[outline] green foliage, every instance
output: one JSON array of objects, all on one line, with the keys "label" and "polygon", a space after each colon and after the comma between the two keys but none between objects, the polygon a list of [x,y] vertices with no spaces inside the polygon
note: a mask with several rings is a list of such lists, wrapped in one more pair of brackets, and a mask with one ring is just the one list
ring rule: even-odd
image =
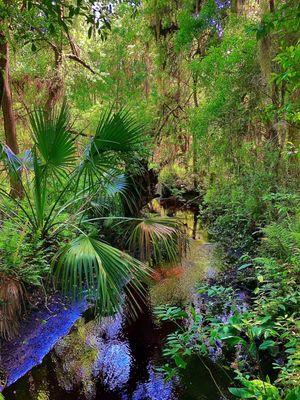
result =
[{"label": "green foliage", "polygon": [[235,397],[243,399],[272,400],[281,400],[281,398],[278,389],[269,382],[264,382],[260,380],[254,379],[256,380],[248,380],[244,378],[240,373],[237,378],[243,386],[242,388],[229,388],[229,390]]},{"label": "green foliage", "polygon": [[76,5],[71,2],[66,2],[59,0],[54,4],[50,0],[34,1],[31,0],[22,5],[17,1],[12,1],[8,3],[1,4],[1,19],[8,20],[14,32],[15,38],[31,44],[32,51],[36,52],[39,41],[50,39],[54,37],[58,37],[63,34],[67,35],[80,15],[86,21],[89,37],[93,31],[98,31],[101,36],[105,37],[105,32],[110,26],[106,13],[101,13],[100,17],[96,19],[92,9],[93,1],[87,1],[86,2],[80,1],[76,2]]},{"label": "green foliage", "polygon": [[288,392],[288,394],[286,398],[286,400],[297,400],[299,398],[300,394],[300,386],[297,387]]},{"label": "green foliage", "polygon": [[[69,118],[67,109],[64,104],[60,111],[55,111],[46,118],[42,109],[36,112],[32,118],[34,141],[34,147],[32,151],[32,168],[34,177],[33,181],[23,180],[26,207],[24,208],[21,202],[14,200],[22,210],[25,215],[35,234],[41,234],[42,238],[48,235],[54,226],[57,233],[65,229],[69,221],[61,221],[60,216],[67,211],[71,211],[78,218],[83,212],[80,207],[85,202],[89,203],[93,197],[105,182],[113,183],[116,175],[120,174],[128,157],[133,157],[142,142],[142,126],[128,112],[122,111],[114,114],[110,111],[102,113],[96,134],[85,147],[82,157],[75,157],[75,149],[71,130],[68,122]],[[1,189],[2,196],[9,197],[9,193]],[[11,159],[7,156],[7,162],[11,163]],[[71,194],[71,199],[65,198]]]},{"label": "green foliage", "polygon": [[14,219],[5,219],[1,221],[0,234],[0,335],[6,339],[12,339],[18,332],[20,319],[25,305],[27,301],[27,290],[43,285],[43,279],[49,277],[50,273],[49,261],[54,253],[55,247],[53,243],[46,243],[38,237],[32,235],[29,225],[20,225],[18,219]]},{"label": "green foliage", "polygon": [[[278,4],[275,13],[265,13],[257,28],[257,38],[262,41],[268,38],[276,38],[277,44],[276,54],[273,59],[275,66],[272,75],[272,81],[281,88],[282,86],[285,98],[283,102],[277,106],[277,111],[280,117],[289,121],[293,124],[299,124],[299,114],[300,106],[298,93],[300,72],[299,67],[300,48],[299,47],[299,19],[300,11],[298,2],[293,0],[287,0]],[[293,137],[289,138],[293,141]]]},{"label": "green foliage", "polygon": [[32,237],[29,225],[20,226],[17,220],[4,220],[1,225],[0,232],[0,275],[13,278],[21,281],[29,285],[41,285],[42,279],[49,274],[50,270],[48,262],[51,251],[51,248],[46,249],[45,243],[37,237]]},{"label": "green foliage", "polygon": [[178,220],[165,217],[148,217],[140,221],[136,220],[131,228],[131,233],[129,239],[129,246],[133,252],[134,251],[139,250],[139,256],[142,260],[146,261],[151,265],[157,266],[166,263],[174,264],[180,262],[181,259],[185,252],[187,244],[182,224]]},{"label": "green foliage", "polygon": [[[205,91],[205,97],[202,102],[202,106],[197,109],[191,116],[191,128],[200,138],[207,134],[210,127],[215,130],[219,125],[223,131],[226,127],[231,135],[244,132],[243,123],[250,118],[254,117],[255,109],[258,105],[259,98],[257,93],[258,89],[253,80],[258,68],[256,57],[256,46],[255,36],[247,34],[246,30],[249,25],[248,21],[235,18],[232,18],[226,26],[223,36],[222,41],[218,44],[209,48],[206,56],[200,61],[196,60],[191,63],[191,68],[194,74],[198,76],[202,86]],[[236,121],[233,127],[232,121]]]},{"label": "green foliage", "polygon": [[[141,263],[116,249],[104,243],[90,237],[84,232],[90,229],[90,221],[88,214],[91,201],[102,193],[110,194],[111,198],[120,192],[118,176],[123,169],[127,160],[135,154],[142,142],[142,126],[128,112],[122,111],[114,114],[110,111],[102,114],[95,136],[90,140],[81,157],[76,157],[74,143],[69,123],[68,108],[63,104],[60,110],[55,110],[46,116],[42,110],[36,111],[31,117],[34,145],[31,154],[32,164],[23,179],[24,199],[11,198],[11,202],[5,201],[11,197],[5,189],[1,189],[1,194],[5,200],[0,204],[6,216],[14,216],[16,226],[26,226],[18,230],[8,222],[3,223],[3,240],[8,237],[8,231],[12,232],[8,248],[3,241],[0,248],[4,252],[2,266],[4,276],[11,276],[23,283],[37,284],[45,274],[51,258],[58,282],[66,292],[75,295],[82,295],[84,290],[93,298],[101,311],[110,312],[120,306],[120,294],[128,280],[132,287],[129,291],[133,302],[134,293],[141,292],[141,283],[147,275]],[[48,264],[44,262],[43,255],[49,242],[57,242],[62,241],[59,252],[55,256],[48,254]],[[16,155],[11,159],[7,152],[6,162],[14,162]],[[70,241],[79,231],[82,235]],[[32,179],[28,179],[28,175],[32,175]],[[65,241],[69,242],[64,246]]]},{"label": "green foliage", "polygon": [[184,46],[187,50],[191,46],[194,40],[198,40],[200,36],[209,33],[210,36],[215,39],[216,34],[222,30],[222,23],[226,13],[228,5],[225,3],[219,2],[222,7],[218,7],[215,1],[209,0],[205,0],[199,9],[196,13],[195,4],[193,1],[189,1],[183,2],[182,10],[179,11],[178,18],[179,29],[175,38],[175,45],[178,51]]},{"label": "green foliage", "polygon": [[[243,257],[243,261],[248,261],[241,266],[240,271],[254,266],[257,282],[257,286],[254,292],[255,298],[252,309],[246,310],[240,305],[238,293],[233,288],[221,285],[215,285],[201,284],[198,288],[198,292],[206,301],[196,308],[190,306],[187,310],[173,307],[159,308],[156,313],[161,320],[179,321],[183,318],[189,318],[189,324],[181,323],[178,331],[168,337],[164,354],[173,360],[173,366],[168,364],[164,369],[168,376],[173,376],[177,368],[186,368],[187,356],[194,354],[201,356],[210,354],[210,348],[221,349],[242,350],[243,357],[239,357],[236,366],[240,372],[238,376],[242,387],[230,389],[231,393],[240,398],[281,399],[278,387],[283,389],[288,399],[288,389],[297,387],[299,383],[299,323],[298,325],[300,299],[298,291],[299,283],[299,226],[298,217],[291,223],[291,218],[295,210],[294,203],[295,197],[284,194],[267,196],[286,206],[278,209],[284,210],[281,222],[273,223],[267,226],[263,231],[265,235],[259,251],[260,256],[249,260],[249,256]],[[273,363],[273,367],[279,370],[279,375],[274,385],[263,381],[261,362],[262,356],[267,353],[269,358],[273,359],[280,354],[284,354],[285,362],[284,366]],[[286,200],[292,200],[287,214]],[[260,379],[255,379],[255,369],[257,369]]]},{"label": "green foliage", "polygon": [[65,102],[60,109],[52,110],[48,116],[43,110],[37,110],[32,113],[30,118],[32,129],[32,133],[35,149],[40,158],[40,166],[44,175],[52,174],[55,178],[59,179],[61,173],[66,173],[66,169],[72,166],[75,161],[75,148],[74,139],[70,133],[70,129],[69,112]]},{"label": "green foliage", "polygon": [[117,173],[119,173],[125,162],[133,161],[135,152],[141,149],[142,145],[145,144],[144,125],[135,119],[130,112],[124,110],[114,113],[110,110],[102,113],[94,136],[84,151],[83,159],[75,172],[84,180],[84,184],[88,184],[93,189],[96,184],[103,178],[108,180]]},{"label": "green foliage", "polygon": [[137,293],[143,294],[140,284],[146,280],[147,273],[143,264],[117,249],[95,239],[82,235],[69,243],[58,252],[54,259],[54,273],[58,281],[66,293],[72,292],[74,297],[81,297],[85,294],[89,296],[97,305],[99,310],[103,313],[111,313],[119,307],[121,293],[130,276],[130,288],[128,291],[130,300],[133,302]]},{"label": "green foliage", "polygon": [[186,167],[176,164],[170,164],[161,169],[159,176],[159,181],[167,191],[171,192],[171,194],[176,196],[176,197],[180,198],[180,192],[184,192],[193,189],[194,184],[193,177],[190,173]]},{"label": "green foliage", "polygon": [[162,321],[166,321],[170,320],[170,321],[174,322],[178,320],[182,320],[183,318],[187,318],[188,316],[187,312],[183,311],[180,307],[166,305],[162,306],[156,307],[154,311],[157,318]]},{"label": "green foliage", "polygon": [[260,198],[262,190],[261,180],[255,181],[254,176],[251,183],[248,179],[248,186],[244,181],[245,186],[227,182],[223,182],[219,185],[208,190],[205,196],[205,203],[202,212],[203,217],[209,225],[209,233],[215,239],[222,242],[226,246],[234,248],[241,248],[246,251],[253,246],[254,240],[252,233],[258,229],[259,219],[263,211],[263,205]]},{"label": "green foliage", "polygon": [[293,223],[289,222],[289,218],[285,218],[281,223],[273,223],[265,228],[266,239],[263,243],[261,248],[262,256],[255,259],[256,268],[259,284],[256,290],[257,297],[255,303],[257,311],[264,315],[269,315],[276,324],[276,332],[279,337],[284,343],[284,350],[286,355],[287,361],[284,367],[276,366],[280,371],[278,382],[287,386],[295,386],[299,384],[299,348],[300,344],[299,337],[299,327],[297,321],[299,318],[299,305],[300,299],[298,287],[299,287],[299,277],[300,265],[299,250],[300,246],[299,237],[299,216],[297,215]]},{"label": "green foliage", "polygon": [[[141,170],[139,160],[149,158],[148,135],[156,139],[151,161],[159,173],[160,183],[179,199],[186,190],[199,188],[201,197],[200,212],[212,239],[220,242],[234,255],[237,268],[237,285],[246,286],[252,295],[248,311],[238,302],[238,289],[221,283],[195,285],[202,302],[186,309],[168,306],[156,310],[159,318],[177,324],[178,330],[168,338],[165,354],[172,360],[164,369],[170,377],[185,367],[190,353],[205,357],[213,351],[236,352],[240,387],[230,389],[238,398],[279,399],[282,390],[287,400],[299,398],[299,292],[299,210],[297,153],[299,121],[299,2],[295,0],[276,2],[226,2],[210,0],[194,1],[149,0],[141,4],[133,19],[131,6],[121,5],[116,18],[105,11],[96,19],[89,1],[12,1],[0,4],[1,29],[10,46],[14,106],[21,149],[31,147],[31,151],[14,155],[6,145],[1,146],[1,161],[6,169],[1,172],[1,181],[0,274],[14,297],[11,315],[19,315],[24,290],[33,285],[40,285],[50,272],[49,262],[60,243],[53,267],[65,291],[80,295],[85,291],[99,303],[105,312],[117,308],[122,287],[132,277],[135,290],[140,291],[138,281],[147,275],[140,263],[104,242],[129,246],[132,253],[155,265],[165,261],[179,262],[185,246],[177,223],[166,219],[154,219],[147,216],[123,222],[124,200],[135,197],[124,177]],[[71,125],[68,109],[65,104],[58,110],[35,111],[31,115],[32,136],[28,135],[27,113],[29,105],[44,105],[54,89],[55,94],[65,93],[76,121]],[[261,358],[267,358],[280,373],[273,384],[264,381],[260,370]],[[9,185],[21,177],[24,190],[24,199],[10,199]],[[281,363],[273,360],[278,353],[284,355]],[[93,33],[97,31],[107,41],[100,41]],[[9,293],[1,283],[2,298]],[[139,116],[138,120],[123,107]],[[199,280],[199,272],[190,278]]]}]

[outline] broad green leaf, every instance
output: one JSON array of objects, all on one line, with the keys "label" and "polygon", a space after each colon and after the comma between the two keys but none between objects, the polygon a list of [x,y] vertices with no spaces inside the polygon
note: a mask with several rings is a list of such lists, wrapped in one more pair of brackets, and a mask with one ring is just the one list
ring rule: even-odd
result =
[{"label": "broad green leaf", "polygon": [[252,399],[256,398],[246,389],[240,388],[229,388],[230,393],[231,393],[235,396],[239,398],[246,399]]},{"label": "broad green leaf", "polygon": [[180,355],[176,354],[174,357],[174,360],[177,366],[178,367],[183,369],[186,368],[187,363],[186,363]]},{"label": "broad green leaf", "polygon": [[272,340],[266,340],[259,346],[259,350],[265,350],[270,348],[274,348],[272,347],[276,346],[276,342],[275,342]]}]

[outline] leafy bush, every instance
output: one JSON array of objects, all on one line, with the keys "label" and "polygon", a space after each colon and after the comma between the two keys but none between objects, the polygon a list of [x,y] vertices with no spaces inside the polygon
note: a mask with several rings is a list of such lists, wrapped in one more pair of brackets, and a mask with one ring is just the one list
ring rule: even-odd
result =
[{"label": "leafy bush", "polygon": [[269,382],[264,382],[257,379],[253,380],[249,380],[245,378],[240,374],[238,374],[238,378],[240,382],[243,386],[242,388],[229,388],[229,391],[235,396],[242,399],[265,400],[281,400],[281,398],[278,389]]}]

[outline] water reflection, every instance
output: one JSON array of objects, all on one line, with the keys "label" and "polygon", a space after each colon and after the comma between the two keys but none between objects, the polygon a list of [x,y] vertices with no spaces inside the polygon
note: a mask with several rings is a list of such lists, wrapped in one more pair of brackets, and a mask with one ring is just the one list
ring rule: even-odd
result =
[{"label": "water reflection", "polygon": [[161,328],[157,328],[153,322],[150,310],[147,306],[137,319],[133,321],[128,319],[124,313],[120,313],[113,317],[105,318],[99,321],[97,319],[87,322],[82,319],[78,321],[72,332],[58,343],[53,350],[45,359],[41,366],[35,368],[6,391],[7,400],[59,400],[78,399],[91,400],[95,399],[142,400],[175,400],[175,385],[171,382],[165,382],[162,375],[156,372],[155,368],[161,355],[162,337],[166,335]]}]

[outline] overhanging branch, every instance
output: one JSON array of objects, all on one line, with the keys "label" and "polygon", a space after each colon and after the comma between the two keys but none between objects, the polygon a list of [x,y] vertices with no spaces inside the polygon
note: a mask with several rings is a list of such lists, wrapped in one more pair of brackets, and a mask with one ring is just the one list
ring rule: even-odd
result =
[{"label": "overhanging branch", "polygon": [[83,66],[91,72],[91,73],[96,74],[95,70],[83,60],[77,56],[73,54],[66,54],[65,56],[70,59],[77,62]]}]

